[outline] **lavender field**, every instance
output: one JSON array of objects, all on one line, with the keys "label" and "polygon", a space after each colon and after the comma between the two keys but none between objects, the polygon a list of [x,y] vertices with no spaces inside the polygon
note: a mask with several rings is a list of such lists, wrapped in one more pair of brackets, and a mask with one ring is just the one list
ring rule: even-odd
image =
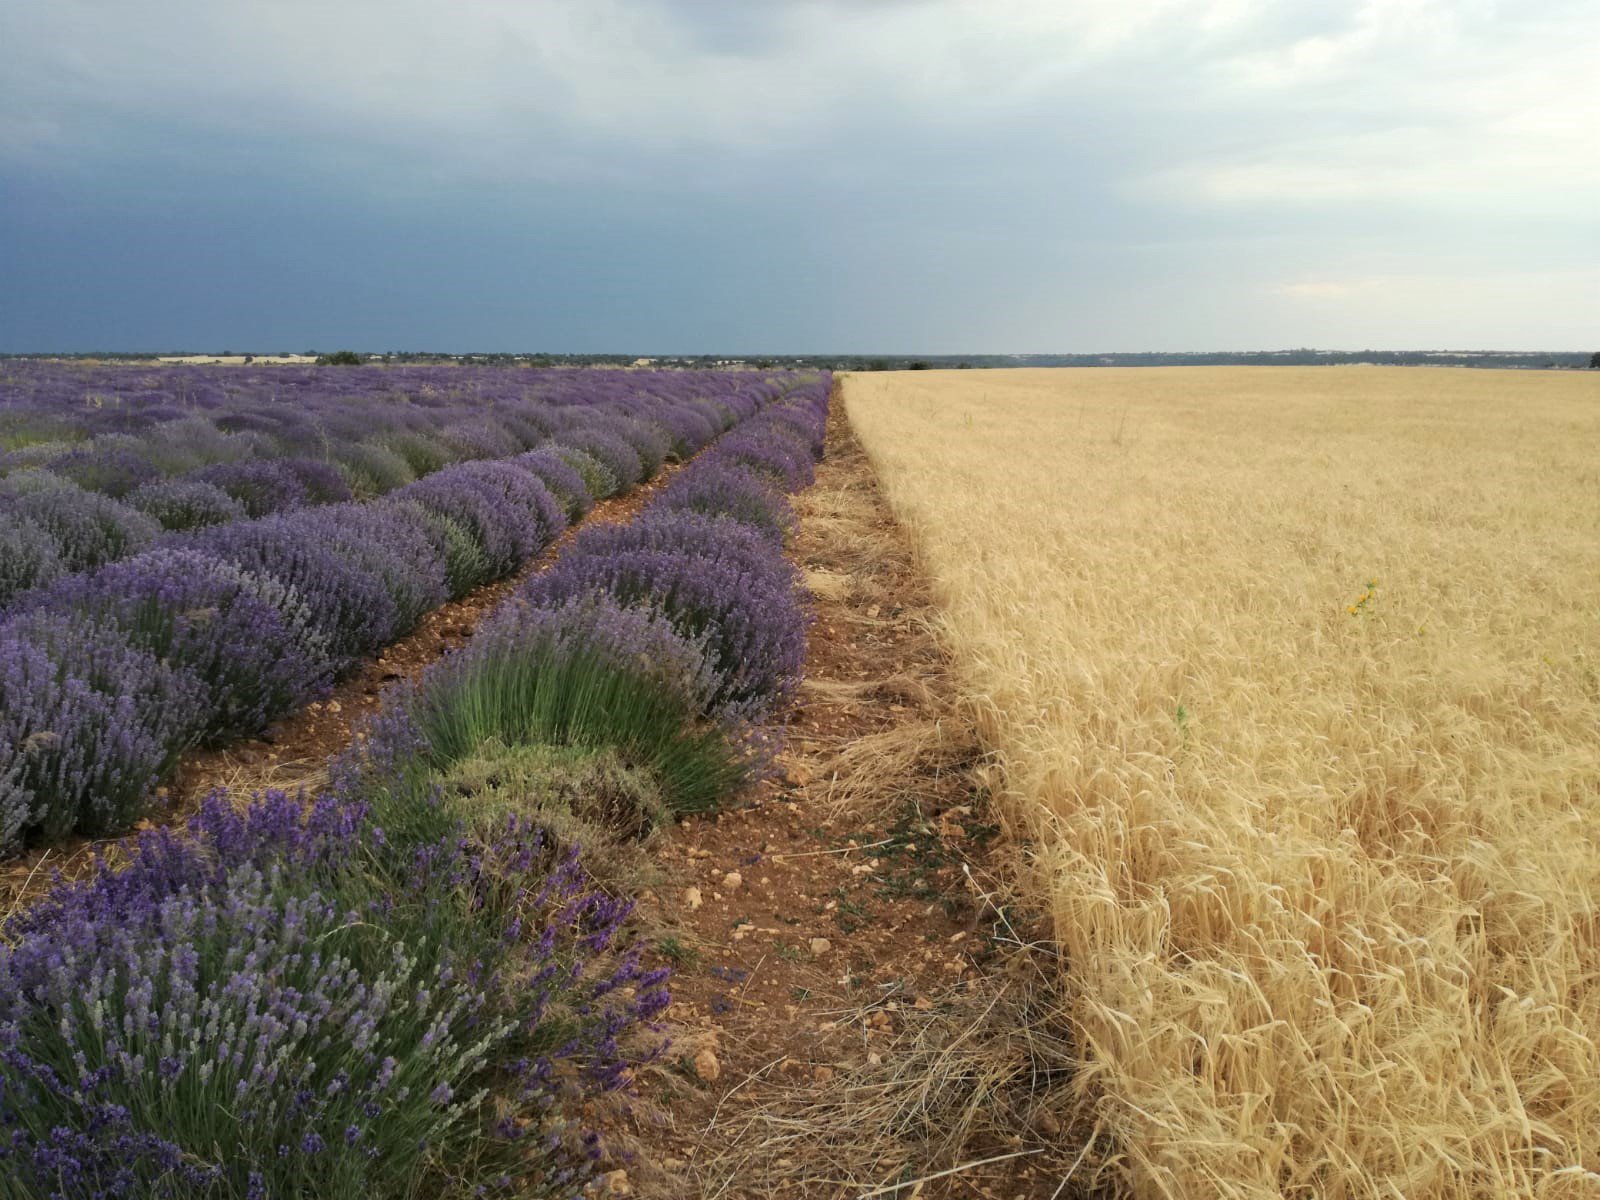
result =
[{"label": "lavender field", "polygon": [[[587,854],[674,813],[713,808],[767,769],[777,716],[797,685],[806,649],[803,593],[783,546],[794,520],[785,495],[807,485],[821,448],[830,380],[789,374],[412,368],[157,369],[29,363],[0,368],[0,848],[13,853],[77,833],[106,838],[155,819],[118,859],[7,917],[0,946],[0,1198],[120,1195],[224,1197],[575,1193],[601,1154],[576,1114],[661,1049],[649,1027],[667,1002],[665,974],[644,968],[623,927],[631,904],[590,877]],[[465,647],[390,695],[373,724],[334,763],[319,795],[211,796],[183,829],[164,824],[151,798],[185,752],[257,734],[313,699],[435,609],[534,561],[601,499],[630,492],[675,462],[684,464],[631,523],[580,530],[555,565],[518,586]],[[540,805],[486,805],[451,780],[459,765],[488,757],[547,775]]]}]

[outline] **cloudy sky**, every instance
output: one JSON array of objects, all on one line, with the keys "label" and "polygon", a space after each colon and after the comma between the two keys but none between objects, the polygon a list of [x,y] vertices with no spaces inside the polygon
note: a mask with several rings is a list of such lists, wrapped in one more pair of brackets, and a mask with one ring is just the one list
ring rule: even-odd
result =
[{"label": "cloudy sky", "polygon": [[997,352],[1290,347],[1584,349],[1600,343],[1600,4],[1589,0],[32,0],[0,2],[0,350],[407,348],[641,352]]}]

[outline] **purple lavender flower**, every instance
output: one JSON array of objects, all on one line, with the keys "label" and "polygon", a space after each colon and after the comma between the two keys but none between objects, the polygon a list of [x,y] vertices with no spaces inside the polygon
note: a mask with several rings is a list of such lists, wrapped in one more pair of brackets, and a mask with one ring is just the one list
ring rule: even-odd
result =
[{"label": "purple lavender flower", "polygon": [[105,437],[87,447],[70,451],[50,463],[51,472],[72,482],[83,489],[120,499],[135,488],[157,476],[158,471],[149,461],[137,439]]},{"label": "purple lavender flower", "polygon": [[322,540],[332,530],[317,527],[317,509],[307,512],[219,526],[172,538],[168,544],[175,549],[195,549],[231,564],[258,578],[277,581],[287,602],[303,604],[334,668],[339,670],[391,640],[400,623],[400,613],[384,581]]},{"label": "purple lavender flower", "polygon": [[0,610],[4,609],[19,593],[48,582],[64,570],[54,540],[40,527],[0,507]]},{"label": "purple lavender flower", "polygon": [[137,815],[148,790],[204,725],[205,689],[193,675],[166,665],[153,654],[131,647],[117,632],[49,613],[27,613],[0,624],[0,847],[31,833],[55,840],[74,828],[97,834],[125,828]]},{"label": "purple lavender flower", "polygon": [[652,503],[652,511],[687,510],[710,516],[730,517],[770,535],[780,545],[794,527],[794,514],[787,500],[769,478],[736,463],[711,460],[685,471],[671,482]]},{"label": "purple lavender flower", "polygon": [[801,606],[794,568],[763,534],[734,520],[680,511],[665,511],[627,526],[585,530],[551,570],[531,578],[523,596],[534,605],[556,605],[601,591],[628,605],[640,604],[661,611],[686,638],[703,645],[718,680],[709,707],[727,714],[753,718],[770,711],[793,695],[804,660],[807,617]]},{"label": "purple lavender flower", "polygon": [[814,464],[809,448],[798,434],[785,424],[774,422],[764,427],[742,427],[720,438],[708,454],[707,458],[718,461],[731,461],[767,474],[784,490],[797,491],[811,484],[814,472]]},{"label": "purple lavender flower", "polygon": [[314,505],[351,499],[351,491],[335,467],[323,462],[299,457],[223,463],[204,468],[187,477],[216,486],[242,505],[249,517],[259,517]]},{"label": "purple lavender flower", "polygon": [[64,570],[85,570],[101,565],[148,546],[162,530],[156,521],[142,513],[108,497],[67,485],[21,496],[13,502],[12,512],[38,526],[54,540]]},{"label": "purple lavender flower", "polygon": [[482,550],[493,578],[504,575],[551,543],[567,525],[565,515],[544,485],[532,474],[505,463],[465,463],[444,469],[391,495],[393,499],[419,504],[451,519],[471,533]]},{"label": "purple lavender flower", "polygon": [[235,566],[197,551],[157,549],[86,574],[75,575],[22,600],[21,610],[69,615],[77,622],[120,631],[129,644],[195,676],[206,687],[207,711],[198,735],[208,740],[258,731],[272,720],[327,687],[333,670],[325,655],[318,653],[304,614],[292,600]]},{"label": "purple lavender flower", "polygon": [[[592,891],[574,854],[554,854],[541,830],[513,819],[480,838],[459,829],[437,844],[416,846],[387,894],[374,893],[368,867],[397,849],[368,843],[369,824],[361,808],[326,798],[312,806],[271,792],[240,812],[221,795],[210,798],[185,835],[163,830],[142,835],[127,868],[66,886],[12,922],[0,951],[0,1141],[9,1181],[31,1196],[71,1183],[86,1192],[275,1195],[320,1195],[328,1181],[380,1195],[500,1184],[514,1172],[524,1184],[585,1179],[595,1142],[562,1118],[565,1098],[623,1086],[628,1068],[657,1052],[637,1036],[668,1002],[664,973],[641,970],[637,953],[617,946],[628,908]],[[521,923],[537,934],[507,938],[503,931]]]},{"label": "purple lavender flower", "polygon": [[581,475],[553,449],[536,449],[515,457],[509,462],[537,477],[565,508],[569,521],[575,522],[592,509],[594,500]]},{"label": "purple lavender flower", "polygon": [[638,453],[630,444],[610,429],[579,427],[564,429],[555,435],[554,440],[561,446],[582,451],[598,460],[617,482],[617,491],[630,490],[645,478],[645,469]]}]

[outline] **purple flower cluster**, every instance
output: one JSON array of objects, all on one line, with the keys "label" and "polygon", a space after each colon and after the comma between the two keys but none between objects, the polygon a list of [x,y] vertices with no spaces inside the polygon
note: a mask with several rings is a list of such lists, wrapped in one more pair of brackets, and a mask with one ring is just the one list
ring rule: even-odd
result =
[{"label": "purple flower cluster", "polygon": [[768,476],[730,460],[712,460],[702,468],[681,473],[664,488],[653,505],[657,509],[675,511],[682,510],[710,516],[726,516],[765,532],[781,545],[793,528],[794,516],[786,497]]},{"label": "purple flower cluster", "polygon": [[[805,659],[807,618],[796,571],[782,553],[782,535],[792,526],[793,514],[780,489],[803,487],[812,477],[814,456],[820,452],[830,380],[801,385],[715,442],[708,452],[682,471],[633,525],[584,530],[553,568],[531,579],[522,596],[531,605],[553,607],[599,593],[661,614],[684,638],[701,649],[715,681],[708,695],[707,712],[726,718],[760,720],[791,699]],[[782,464],[784,472],[767,471],[756,463]]]},{"label": "purple flower cluster", "polygon": [[598,461],[615,482],[612,491],[627,491],[645,479],[645,467],[637,451],[613,431],[602,427],[579,427],[562,431],[555,440],[561,446],[581,451]]},{"label": "purple flower cluster", "polygon": [[[372,470],[396,478],[413,469],[401,454],[482,437],[485,451],[517,450],[508,457],[454,463],[366,503],[350,502],[344,474],[327,462],[302,456],[216,461],[179,478],[156,477],[129,489],[125,503],[81,488],[50,472],[24,471],[0,480],[0,600],[12,611],[0,624],[6,703],[0,717],[0,848],[72,830],[112,831],[136,819],[140,800],[187,745],[251,734],[326,689],[339,673],[405,633],[442,601],[505,575],[552,543],[593,500],[585,479],[564,460],[573,439],[621,448],[635,472],[674,449],[667,432],[646,417],[650,403],[608,397],[609,408],[507,402],[492,435],[486,418],[402,427],[365,457]],[[244,409],[198,427],[188,418],[158,425],[143,436],[191,442],[215,457],[240,439],[274,438],[283,446],[303,446],[324,435],[305,413]],[[765,668],[776,652],[741,628],[724,636],[730,711],[759,689],[730,664],[741,655]],[[88,646],[119,645],[128,679],[84,677],[84,657],[68,652],[75,637]],[[723,396],[732,412],[757,404],[771,384],[764,382]],[[230,520],[229,506],[290,509],[256,519]],[[131,435],[118,432],[100,453],[115,462]],[[701,628],[684,619],[686,636],[700,637]],[[681,397],[668,406],[700,414]]]},{"label": "purple flower cluster", "polygon": [[686,638],[703,646],[716,679],[710,709],[757,718],[787,700],[797,683],[805,655],[805,621],[795,569],[767,536],[736,520],[671,509],[649,512],[630,525],[585,530],[552,569],[532,578],[523,595],[531,604],[550,606],[597,593],[609,595],[625,605],[640,605],[661,613]]},{"label": "purple flower cluster", "polygon": [[538,478],[566,510],[569,521],[575,522],[588,513],[592,508],[596,497],[591,494],[579,472],[563,459],[554,448],[543,448],[519,455],[513,460],[514,464]]},{"label": "purple flower cluster", "polygon": [[0,506],[0,609],[4,608],[18,594],[49,581],[63,572],[63,568],[55,541],[42,529],[35,524],[9,512]]},{"label": "purple flower cluster", "polygon": [[560,854],[536,828],[514,820],[479,835],[458,827],[440,842],[404,843],[385,835],[360,806],[330,796],[313,803],[270,792],[241,811],[214,795],[182,836],[167,830],[143,835],[127,868],[66,886],[11,922],[0,956],[0,1194],[32,1197],[124,1195],[357,1196],[464,1190],[516,1176],[522,1189],[574,1191],[593,1170],[594,1142],[570,1131],[566,1102],[624,1085],[637,1036],[667,1004],[664,971],[646,972],[618,935],[630,907],[594,891],[572,854]]},{"label": "purple flower cluster", "polygon": [[167,665],[193,674],[207,690],[207,709],[197,735],[208,742],[257,731],[276,716],[329,684],[332,667],[304,604],[279,584],[197,551],[161,549],[113,564],[91,574],[72,576],[30,597],[24,609],[68,614],[86,630],[119,632],[130,647],[148,652]]},{"label": "purple flower cluster", "polygon": [[64,481],[62,486],[42,488],[16,497],[9,506],[11,513],[46,534],[52,541],[65,571],[88,570],[138,551],[152,542],[162,532],[159,523],[143,513],[105,495],[85,491]]},{"label": "purple flower cluster", "polygon": [[447,518],[469,531],[484,555],[487,578],[499,578],[551,542],[566,528],[566,515],[536,474],[512,462],[465,462],[443,470],[393,493],[391,498],[408,501]]},{"label": "purple flower cluster", "polygon": [[128,439],[120,439],[115,435],[108,435],[89,449],[75,449],[50,461],[51,472],[84,489],[119,499],[134,489],[158,476],[158,468]]},{"label": "purple flower cluster", "polygon": [[[49,536],[66,571],[89,569],[137,551],[153,537],[147,514],[168,529],[183,530],[389,493],[450,464],[506,459],[540,447],[588,452],[602,462],[609,482],[602,492],[586,486],[591,497],[626,489],[654,474],[665,457],[687,457],[719,431],[709,413],[749,415],[782,386],[776,379],[660,372],[465,370],[452,368],[322,369],[95,368],[23,362],[0,369],[0,429],[15,449],[0,455],[0,491],[12,520],[24,520]],[[67,495],[17,506],[22,496],[62,489]],[[132,512],[110,503],[133,499]]]},{"label": "purple flower cluster", "polygon": [[135,818],[147,792],[199,730],[204,722],[205,695],[195,677],[128,643],[113,630],[80,623],[55,614],[34,611],[8,621],[0,629],[0,844],[11,844],[25,831],[54,839],[77,827],[94,834],[125,827]]},{"label": "purple flower cluster", "polygon": [[163,528],[170,531],[184,531],[246,519],[248,515],[243,504],[216,485],[197,479],[162,478],[141,485],[126,496],[126,503],[158,521]]},{"label": "purple flower cluster", "polygon": [[310,458],[284,458],[220,463],[192,473],[184,478],[214,485],[237,502],[250,517],[260,517],[317,504],[332,503],[352,499],[351,489],[336,467]]}]

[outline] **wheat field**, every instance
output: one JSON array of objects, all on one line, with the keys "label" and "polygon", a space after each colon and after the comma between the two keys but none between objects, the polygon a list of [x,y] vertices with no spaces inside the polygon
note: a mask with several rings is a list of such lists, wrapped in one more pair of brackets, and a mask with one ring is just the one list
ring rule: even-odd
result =
[{"label": "wheat field", "polygon": [[944,628],[1002,780],[998,788],[1024,886],[1053,927],[1079,1046],[1081,1111],[1115,1147],[1107,1169],[1140,1197],[1455,1198],[1600,1197],[1600,373],[1252,367],[922,372],[847,377],[846,410],[937,588]]}]

